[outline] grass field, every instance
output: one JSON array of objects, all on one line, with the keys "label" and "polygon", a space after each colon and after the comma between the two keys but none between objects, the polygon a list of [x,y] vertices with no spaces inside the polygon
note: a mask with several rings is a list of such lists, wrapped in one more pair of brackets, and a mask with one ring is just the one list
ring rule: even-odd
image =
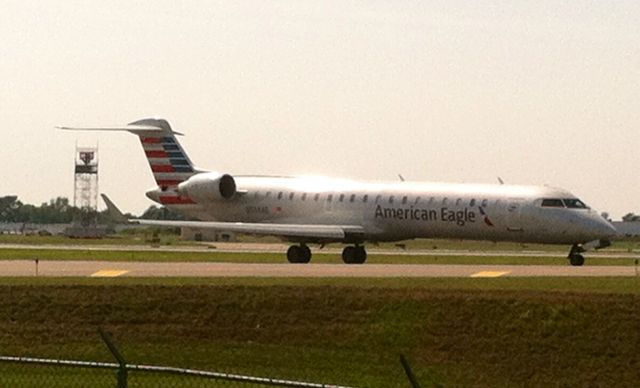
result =
[{"label": "grass field", "polygon": [[129,362],[178,366],[370,387],[408,387],[398,361],[398,353],[407,354],[425,388],[430,381],[445,386],[635,386],[640,379],[640,282],[636,279],[371,279],[0,279],[0,353],[111,361],[95,330],[101,325],[113,334]]},{"label": "grass field", "polygon": [[21,286],[43,287],[58,286],[103,286],[107,287],[128,286],[168,286],[172,287],[201,286],[274,287],[342,287],[400,289],[414,289],[480,291],[531,291],[612,294],[640,294],[640,277],[583,277],[503,278],[297,278],[263,278],[259,277],[233,278],[222,277],[218,278],[182,278],[178,277],[164,278],[151,278],[129,277],[111,278],[65,277],[61,278],[49,277],[0,277],[0,287]]}]

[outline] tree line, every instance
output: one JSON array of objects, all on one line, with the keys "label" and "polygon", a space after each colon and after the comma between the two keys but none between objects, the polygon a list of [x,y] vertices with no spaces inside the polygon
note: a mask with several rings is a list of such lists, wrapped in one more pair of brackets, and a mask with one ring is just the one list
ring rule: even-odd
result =
[{"label": "tree line", "polygon": [[622,221],[625,222],[640,222],[640,215],[638,215],[634,213],[627,213],[626,215],[622,217]]},{"label": "tree line", "polygon": [[[89,220],[97,220],[98,223],[103,224],[112,222],[112,217],[108,210],[100,211],[79,208],[72,205],[67,197],[58,197],[45,202],[38,206],[29,204],[25,204],[19,200],[17,196],[12,195],[0,197],[0,222],[9,223],[23,223],[46,224],[85,222]],[[181,215],[167,208],[151,205],[139,218],[166,220],[176,220],[183,219]],[[137,218],[133,215],[129,213],[124,215],[128,218]]]}]

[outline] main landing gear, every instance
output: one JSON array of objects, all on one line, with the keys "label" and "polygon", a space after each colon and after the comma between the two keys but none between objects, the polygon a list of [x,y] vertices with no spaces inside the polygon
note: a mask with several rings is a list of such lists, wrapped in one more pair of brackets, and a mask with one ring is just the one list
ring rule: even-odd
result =
[{"label": "main landing gear", "polygon": [[572,266],[582,266],[584,263],[585,259],[583,255],[582,254],[585,250],[581,246],[577,245],[573,245],[568,256],[569,261]]},{"label": "main landing gear", "polygon": [[365,248],[362,246],[357,245],[355,246],[349,246],[345,247],[342,253],[342,257],[345,264],[362,264],[366,261],[367,255]]},{"label": "main landing gear", "polygon": [[309,263],[312,255],[310,250],[308,246],[301,244],[300,246],[296,245],[290,246],[287,252],[287,260],[291,263]]},{"label": "main landing gear", "polygon": [[[364,246],[357,245],[353,246],[349,246],[345,247],[342,253],[342,258],[345,264],[362,264],[366,261],[367,255]],[[309,263],[312,255],[309,247],[304,244],[299,245],[293,245],[288,248],[287,253],[287,260],[291,263]]]}]

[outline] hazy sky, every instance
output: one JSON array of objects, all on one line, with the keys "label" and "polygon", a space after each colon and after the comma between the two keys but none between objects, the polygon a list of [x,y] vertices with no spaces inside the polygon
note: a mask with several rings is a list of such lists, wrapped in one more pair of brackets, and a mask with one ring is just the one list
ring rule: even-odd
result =
[{"label": "hazy sky", "polygon": [[496,183],[498,175],[509,183],[548,184],[564,187],[600,211],[609,211],[616,219],[629,211],[640,212],[640,1],[630,1],[236,1],[0,1],[0,116],[3,151],[0,155],[0,195],[16,194],[26,203],[41,203],[61,194],[73,198],[73,161],[75,144],[100,146],[100,188],[126,211],[139,213],[152,203],[143,195],[154,183],[137,139],[131,134],[79,134],[54,130],[55,125],[121,125],[144,117],[164,117],[178,130],[188,135],[180,140],[197,166],[227,173],[317,174],[360,179],[396,180],[398,172],[411,180]]}]

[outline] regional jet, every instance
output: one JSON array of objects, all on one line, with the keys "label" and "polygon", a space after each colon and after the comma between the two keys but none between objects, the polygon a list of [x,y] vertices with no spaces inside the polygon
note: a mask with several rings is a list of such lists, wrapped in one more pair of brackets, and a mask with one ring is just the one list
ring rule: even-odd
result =
[{"label": "regional jet", "polygon": [[164,221],[136,219],[139,224],[162,226],[200,228],[248,234],[277,236],[292,244],[285,255],[290,263],[309,263],[312,255],[308,244],[344,243],[342,258],[346,264],[365,263],[367,255],[364,244],[423,238],[464,239],[529,243],[562,244],[571,246],[568,256],[571,265],[579,266],[584,264],[584,253],[587,249],[607,247],[616,231],[610,223],[574,195],[566,190],[544,186],[525,186],[501,184],[472,184],[426,183],[404,181],[388,183],[366,182],[318,177],[257,176],[208,171],[196,168],[179,142],[169,123],[162,119],[143,119],[121,127],[85,128],[58,127],[69,130],[93,130],[126,131],[138,136],[157,185],[145,194],[152,200],[197,221]]}]

